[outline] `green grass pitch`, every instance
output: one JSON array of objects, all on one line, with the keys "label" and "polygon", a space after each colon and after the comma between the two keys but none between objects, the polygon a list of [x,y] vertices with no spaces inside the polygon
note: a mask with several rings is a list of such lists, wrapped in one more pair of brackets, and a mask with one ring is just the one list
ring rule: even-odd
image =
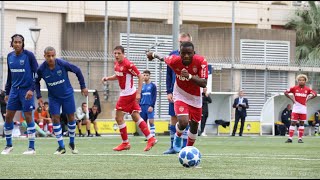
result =
[{"label": "green grass pitch", "polygon": [[[13,139],[14,151],[8,155],[0,155],[0,165],[1,169],[0,178],[13,178],[17,179],[32,178],[62,178],[75,178],[88,179],[101,178],[108,179],[112,178],[121,179],[151,179],[188,178],[195,179],[208,178],[212,179],[221,178],[225,179],[230,178],[236,179],[243,178],[261,178],[265,179],[276,178],[305,178],[320,179],[320,137],[304,137],[304,144],[298,144],[296,135],[292,144],[285,144],[286,136],[276,137],[222,137],[198,137],[195,146],[200,150],[202,157],[199,168],[185,168],[181,166],[178,160],[178,155],[162,155],[163,151],[167,150],[169,143],[169,136],[158,136],[159,143],[147,153],[143,151],[146,144],[143,137],[128,136],[132,147],[129,151],[115,152],[111,149],[120,143],[120,136],[105,136],[107,137],[76,138],[76,144],[80,154],[73,155],[67,147],[67,153],[63,155],[53,155],[57,147],[57,143],[55,138],[40,138],[36,139],[36,148],[37,154],[32,156],[21,154],[27,149],[28,139],[18,138]],[[66,146],[69,141],[69,138],[64,138]],[[1,139],[0,144],[5,145],[5,140]]]}]

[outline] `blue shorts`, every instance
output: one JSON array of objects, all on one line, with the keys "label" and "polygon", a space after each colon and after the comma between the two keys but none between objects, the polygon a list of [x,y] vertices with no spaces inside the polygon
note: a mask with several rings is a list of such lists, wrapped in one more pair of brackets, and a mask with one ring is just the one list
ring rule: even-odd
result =
[{"label": "blue shorts", "polygon": [[34,99],[34,95],[30,100],[26,100],[25,98],[26,94],[29,89],[30,88],[16,88],[12,87],[10,92],[8,101],[7,105],[7,109],[13,111],[21,110],[21,111],[25,112],[29,112],[35,109]]},{"label": "blue shorts", "polygon": [[49,109],[51,114],[54,115],[60,115],[61,112],[60,111],[61,105],[62,107],[62,113],[67,114],[74,114],[76,111],[74,96],[73,95],[68,98],[64,99],[60,99],[52,97],[49,97]]},{"label": "blue shorts", "polygon": [[154,109],[152,112],[148,112],[148,108],[151,106],[148,105],[141,105],[141,110],[140,115],[143,120],[144,118],[144,121],[147,121],[149,119],[154,119]]},{"label": "blue shorts", "polygon": [[174,103],[170,103],[169,101],[169,115],[172,116],[176,116],[174,109]]}]

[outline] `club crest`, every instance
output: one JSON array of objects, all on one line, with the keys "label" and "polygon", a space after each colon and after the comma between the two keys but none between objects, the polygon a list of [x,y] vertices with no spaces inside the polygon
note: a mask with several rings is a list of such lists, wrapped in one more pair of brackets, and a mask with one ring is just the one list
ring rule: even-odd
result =
[{"label": "club crest", "polygon": [[60,77],[62,74],[62,70],[58,70],[57,73]]},{"label": "club crest", "polygon": [[193,67],[193,72],[196,73],[198,72],[198,70],[196,66]]},{"label": "club crest", "polygon": [[184,107],[182,106],[180,106],[179,109],[180,112],[183,112],[184,111]]},{"label": "club crest", "polygon": [[24,65],[24,60],[20,60],[20,65]]}]

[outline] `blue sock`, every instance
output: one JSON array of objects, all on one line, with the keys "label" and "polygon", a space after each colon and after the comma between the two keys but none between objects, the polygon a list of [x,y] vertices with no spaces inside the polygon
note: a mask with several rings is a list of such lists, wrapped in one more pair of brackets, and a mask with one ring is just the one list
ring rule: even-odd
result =
[{"label": "blue sock", "polygon": [[60,124],[55,124],[54,122],[53,126],[53,130],[55,135],[60,148],[65,148],[65,147],[62,136],[62,129]]},{"label": "blue sock", "polygon": [[171,145],[171,150],[173,147],[174,136],[176,132],[176,128],[175,125],[170,125],[170,131]]},{"label": "blue sock", "polygon": [[155,125],[150,123],[150,132],[153,137],[155,137]]},{"label": "blue sock", "polygon": [[27,123],[27,130],[29,142],[29,148],[34,149],[35,149],[35,134],[36,130],[35,129],[35,124],[33,120],[31,123]]},{"label": "blue sock", "polygon": [[70,144],[74,144],[75,136],[76,122],[75,120],[74,120],[70,122],[69,120],[68,125],[68,129],[70,140]]},{"label": "blue sock", "polygon": [[9,123],[5,122],[4,125],[4,131],[6,139],[6,144],[7,142],[6,146],[11,147],[12,147],[12,131],[14,127],[14,122]]},{"label": "blue sock", "polygon": [[183,140],[183,144],[182,148],[186,147],[187,144],[188,134],[187,134],[189,129],[189,125],[187,125],[186,129],[184,131],[182,136]]}]

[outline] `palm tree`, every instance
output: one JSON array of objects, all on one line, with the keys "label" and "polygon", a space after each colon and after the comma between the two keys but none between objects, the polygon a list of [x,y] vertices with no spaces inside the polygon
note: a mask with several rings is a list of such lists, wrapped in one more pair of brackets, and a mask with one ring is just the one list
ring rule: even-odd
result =
[{"label": "palm tree", "polygon": [[316,5],[314,1],[308,1],[310,7],[306,9],[300,9],[296,10],[294,17],[284,26],[288,29],[292,29],[296,30],[296,60],[306,60],[310,63],[315,63],[319,61],[320,55],[320,7]]}]

